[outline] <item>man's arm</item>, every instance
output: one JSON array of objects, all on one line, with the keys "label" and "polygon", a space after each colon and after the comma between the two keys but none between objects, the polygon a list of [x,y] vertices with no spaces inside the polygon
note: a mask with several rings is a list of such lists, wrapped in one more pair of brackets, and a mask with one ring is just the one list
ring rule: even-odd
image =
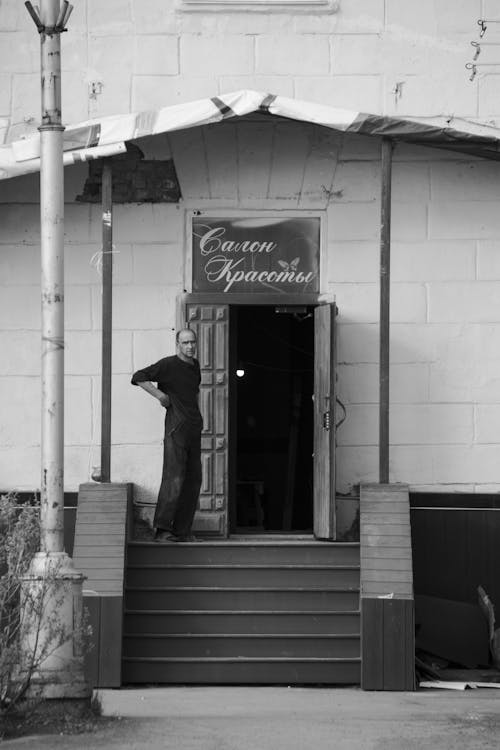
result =
[{"label": "man's arm", "polygon": [[140,387],[152,396],[159,400],[162,406],[166,408],[170,405],[170,399],[168,395],[156,387],[152,382],[148,381],[136,382]]},{"label": "man's arm", "polygon": [[153,381],[158,382],[165,379],[165,364],[166,360],[162,359],[155,363],[137,371],[132,375],[131,384],[139,386],[153,397],[160,401],[161,405],[167,408],[170,404],[170,399],[168,395],[154,385]]}]

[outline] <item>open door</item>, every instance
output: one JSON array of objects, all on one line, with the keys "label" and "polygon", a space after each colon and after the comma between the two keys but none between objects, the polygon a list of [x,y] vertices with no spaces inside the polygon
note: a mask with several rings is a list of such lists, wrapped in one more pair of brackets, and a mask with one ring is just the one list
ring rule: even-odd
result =
[{"label": "open door", "polygon": [[335,405],[336,401],[335,382],[335,322],[336,308],[335,304],[326,304],[315,307],[315,363],[314,386],[314,533],[317,538],[331,540],[336,539],[335,494]]},{"label": "open door", "polygon": [[228,305],[208,304],[186,304],[186,320],[188,325],[196,334],[198,342],[198,358],[201,371],[200,408],[204,424],[201,441],[202,465],[202,484],[200,492],[199,507],[193,526],[194,530],[222,535],[227,535],[228,497],[228,408],[229,309]]}]

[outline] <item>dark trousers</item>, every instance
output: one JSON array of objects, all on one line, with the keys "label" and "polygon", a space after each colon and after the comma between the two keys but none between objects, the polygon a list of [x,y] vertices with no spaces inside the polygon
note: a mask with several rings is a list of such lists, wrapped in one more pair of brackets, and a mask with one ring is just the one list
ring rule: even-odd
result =
[{"label": "dark trousers", "polygon": [[183,423],[171,433],[165,432],[163,466],[162,478],[157,503],[154,520],[154,528],[172,531],[175,535],[184,536],[190,533],[198,501],[202,478],[201,461],[201,434],[200,429]]}]

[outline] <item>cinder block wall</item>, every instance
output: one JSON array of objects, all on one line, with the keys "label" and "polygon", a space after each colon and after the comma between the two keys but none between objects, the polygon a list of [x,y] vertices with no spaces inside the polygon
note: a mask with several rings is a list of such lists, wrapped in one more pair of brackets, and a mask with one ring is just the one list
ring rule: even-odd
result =
[{"label": "cinder block wall", "polygon": [[[175,298],[182,287],[183,271],[182,237],[184,216],[178,205],[145,205],[139,206],[115,206],[114,258],[113,421],[112,480],[134,482],[146,491],[157,483],[161,456],[162,422],[152,399],[140,398],[130,384],[131,371],[174,348]],[[40,487],[40,294],[39,209],[37,203],[37,175],[0,183],[0,345],[3,351],[0,371],[0,489],[31,490]],[[74,203],[74,198],[82,189],[87,170],[86,166],[66,169],[65,256],[66,389],[65,394],[65,489],[76,490],[79,484],[89,480],[93,467],[100,464],[101,279],[94,255],[101,250],[100,207]],[[31,196],[32,203],[17,203],[23,195]]]},{"label": "cinder block wall", "polygon": [[[336,295],[339,307],[339,394],[349,414],[338,435],[339,490],[345,491],[356,482],[377,480],[379,142],[362,138],[341,139],[304,126],[261,128],[248,124],[178,133],[167,144],[173,151],[184,200],[180,207],[169,204],[115,207],[114,374],[112,478],[135,482],[143,499],[153,499],[160,473],[162,418],[154,401],[128,384],[132,370],[173,350],[175,299],[184,287],[185,212],[194,209],[319,209],[327,218],[327,289]],[[500,104],[500,68],[469,83],[464,67],[479,16],[495,13],[488,0],[445,0],[416,3],[412,0],[342,0],[336,13],[240,12],[186,12],[169,0],[129,0],[78,0],[63,44],[65,122],[165,105],[242,88],[253,88],[366,111],[421,115],[444,114],[495,120]],[[397,147],[394,158],[392,291],[391,478],[419,489],[491,491],[499,490],[500,334],[500,168],[496,164],[423,148]],[[0,487],[30,490],[39,487],[39,226],[37,177],[0,182]],[[66,169],[66,489],[75,490],[99,463],[100,278],[91,258],[101,247],[100,208],[76,203],[88,169],[85,165]],[[21,2],[5,0],[0,9],[0,140],[34,132],[39,122],[39,38]],[[209,177],[200,170],[202,152]],[[490,39],[500,38],[492,26]]]},{"label": "cinder block wall", "polygon": [[[68,31],[63,37],[63,115],[65,122],[78,122],[92,117],[147,109],[245,88],[251,88],[367,112],[422,115],[445,114],[486,118],[500,114],[500,69],[488,69],[471,84],[464,66],[471,57],[470,40],[477,36],[477,18],[497,15],[496,2],[487,0],[332,0],[329,7],[305,4],[292,12],[284,5],[257,6],[236,0],[230,8],[212,6],[195,10],[182,0],[77,0]],[[0,118],[8,118],[8,138],[35,130],[40,119],[39,35],[20,0],[3,0],[0,11]],[[488,41],[499,37],[495,25],[489,25]]]},{"label": "cinder block wall", "polygon": [[[391,481],[408,482],[413,489],[474,492],[498,491],[499,438],[496,426],[500,395],[500,301],[500,228],[497,209],[499,164],[424,149],[401,146],[396,149],[394,167],[391,280]],[[378,164],[374,155],[372,182],[369,168],[362,172],[349,193],[329,207],[330,283],[340,306],[339,365],[339,392],[348,409],[348,418],[339,431],[338,469],[340,486],[345,489],[356,475],[362,480],[377,477],[378,395],[378,248]],[[354,161],[345,166],[352,176],[361,165]]]},{"label": "cinder block wall", "polygon": [[[297,166],[297,155],[311,153],[299,144],[316,136],[312,126],[273,124],[292,149],[274,150],[273,160],[262,157],[273,140],[260,123],[246,125],[244,138],[229,137],[233,124],[179,134],[171,139],[184,197],[182,204],[115,206],[115,250],[112,477],[117,481],[134,481],[142,499],[153,499],[159,481],[163,414],[157,403],[129,385],[131,371],[174,350],[175,299],[185,286],[184,259],[186,213],[194,209],[300,208],[322,210],[326,219],[327,290],[336,296],[340,311],[338,344],[339,394],[347,409],[347,420],[338,432],[338,490],[346,491],[356,482],[377,480],[378,384],[379,142],[354,138],[341,141],[334,134],[316,141],[315,170],[305,182],[302,176],[312,164],[308,156]],[[498,223],[499,165],[423,148],[396,147],[394,166],[392,279],[391,480],[408,482],[413,489],[481,492],[498,490],[500,333],[500,227]],[[31,176],[0,184],[0,308],[2,357],[0,361],[0,474],[2,486],[28,490],[39,486],[39,283],[37,177]],[[71,491],[89,478],[93,466],[99,465],[101,280],[92,259],[100,247],[100,209],[74,202],[86,176],[85,165],[66,170],[66,337],[66,488]],[[251,150],[257,163],[273,164],[273,170],[245,171],[241,154]],[[328,173],[331,181],[326,192],[317,187]],[[207,144],[203,159],[197,158],[200,140]],[[20,196],[30,196],[31,203],[19,203]],[[238,161],[237,178],[230,168]],[[269,186],[263,195],[259,183]]]}]

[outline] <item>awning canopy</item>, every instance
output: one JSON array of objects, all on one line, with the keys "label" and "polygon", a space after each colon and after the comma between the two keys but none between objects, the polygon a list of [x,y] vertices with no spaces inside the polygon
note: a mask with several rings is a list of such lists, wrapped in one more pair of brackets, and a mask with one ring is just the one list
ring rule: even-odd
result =
[{"label": "awning canopy", "polygon": [[[126,150],[126,142],[146,136],[175,131],[210,124],[263,111],[279,117],[311,123],[344,133],[391,138],[397,141],[457,151],[488,159],[500,159],[500,128],[451,117],[432,117],[428,118],[383,116],[332,107],[249,90],[244,90],[220,96],[133,114],[112,116],[67,126],[64,132],[64,165],[110,156]],[[40,170],[40,135],[38,134],[0,146],[0,179],[6,179]]]}]

